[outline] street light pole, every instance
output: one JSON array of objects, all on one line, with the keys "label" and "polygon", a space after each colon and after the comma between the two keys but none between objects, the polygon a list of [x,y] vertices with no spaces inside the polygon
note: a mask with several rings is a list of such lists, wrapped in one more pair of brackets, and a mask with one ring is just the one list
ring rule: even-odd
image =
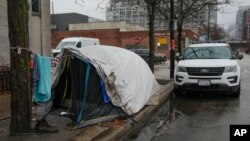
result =
[{"label": "street light pole", "polygon": [[169,27],[170,31],[170,78],[174,78],[174,74],[175,60],[174,55],[175,57],[175,46],[174,31],[174,19],[175,21],[174,16],[174,0],[169,1],[171,2],[170,7],[170,29]]},{"label": "street light pole", "polygon": [[[175,59],[175,46],[174,31],[175,27],[174,29],[174,19],[175,21],[174,14],[174,0],[169,1],[171,2],[170,7],[170,48],[171,46],[170,54],[171,58],[170,59],[170,78],[174,79],[174,75]],[[171,93],[170,98],[170,106],[169,119],[169,123],[172,123],[173,122],[175,118],[174,107],[175,94],[173,93]]]}]

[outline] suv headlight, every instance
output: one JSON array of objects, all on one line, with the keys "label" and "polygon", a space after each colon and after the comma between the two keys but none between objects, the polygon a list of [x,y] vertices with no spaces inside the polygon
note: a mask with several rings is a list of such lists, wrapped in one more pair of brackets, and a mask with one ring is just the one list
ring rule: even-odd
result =
[{"label": "suv headlight", "polygon": [[237,72],[237,66],[236,65],[234,66],[229,66],[225,67],[224,73],[225,72],[226,73],[233,72]]},{"label": "suv headlight", "polygon": [[178,67],[177,68],[177,72],[187,72],[187,68],[185,67],[180,66]]}]

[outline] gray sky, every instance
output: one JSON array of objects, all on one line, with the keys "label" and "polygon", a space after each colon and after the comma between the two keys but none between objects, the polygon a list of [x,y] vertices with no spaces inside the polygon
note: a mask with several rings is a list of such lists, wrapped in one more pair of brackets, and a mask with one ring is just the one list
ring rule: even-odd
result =
[{"label": "gray sky", "polygon": [[[107,4],[106,0],[102,1],[104,0],[51,0],[49,1],[53,1],[54,7],[54,13],[65,13],[74,12],[79,13],[93,17],[102,19],[106,19],[105,13],[105,9],[103,9]],[[77,3],[74,2],[76,1]],[[102,8],[97,8],[100,7]]]},{"label": "gray sky", "polygon": [[224,5],[219,7],[220,10],[218,12],[218,16],[217,20],[218,24],[219,24],[226,27],[230,24],[235,24],[237,10],[239,9],[239,6],[246,6],[250,5],[250,0],[233,0],[233,3],[229,5]]},{"label": "gray sky", "polygon": [[[105,8],[107,5],[107,0],[51,0],[54,4],[54,12],[57,13],[62,13],[75,12],[87,15],[93,17],[102,19],[106,19],[105,13],[105,9],[102,9]],[[236,13],[238,9],[239,6],[245,6],[250,5],[250,0],[233,0],[234,2],[230,5],[225,6],[227,5],[220,6],[220,10],[218,13],[218,24],[222,25],[223,26],[228,27],[229,24],[235,23]],[[74,2],[76,1],[77,3]],[[98,8],[99,7],[100,7],[102,8]]]}]

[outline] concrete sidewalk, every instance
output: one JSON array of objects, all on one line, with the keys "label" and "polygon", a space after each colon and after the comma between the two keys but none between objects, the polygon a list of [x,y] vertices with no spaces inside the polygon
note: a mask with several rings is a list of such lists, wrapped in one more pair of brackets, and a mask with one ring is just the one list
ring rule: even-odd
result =
[{"label": "concrete sidewalk", "polygon": [[[167,61],[166,64],[159,64],[155,66],[155,75],[157,79],[159,79],[160,86],[160,90],[158,91],[159,97],[159,101],[158,105],[154,106],[146,106],[138,113],[133,117],[133,120],[129,119],[119,119],[112,121],[98,124],[75,130],[71,130],[65,123],[69,123],[72,121],[68,118],[58,116],[58,113],[53,113],[49,115],[47,119],[48,119],[49,123],[55,123],[60,129],[59,133],[51,134],[31,134],[16,136],[9,136],[9,131],[10,119],[8,118],[3,120],[2,121],[0,117],[0,140],[22,141],[45,141],[43,140],[50,141],[69,141],[73,140],[80,141],[103,140],[109,141],[126,140],[135,132],[137,132],[150,120],[157,110],[163,104],[167,101],[169,97],[173,90],[173,82],[169,78],[169,64]],[[0,104],[2,104],[2,99]]]}]

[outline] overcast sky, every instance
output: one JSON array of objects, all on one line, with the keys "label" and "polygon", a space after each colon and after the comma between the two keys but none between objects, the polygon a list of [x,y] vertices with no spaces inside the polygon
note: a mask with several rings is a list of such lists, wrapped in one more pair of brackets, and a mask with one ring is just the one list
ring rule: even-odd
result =
[{"label": "overcast sky", "polygon": [[[103,9],[107,4],[106,0],[102,1],[104,0],[51,0],[49,1],[53,1],[54,7],[54,13],[65,13],[74,12],[79,13],[93,17],[98,18],[105,20],[106,18],[105,13],[105,9]],[[99,8],[100,7],[102,8]]]},{"label": "overcast sky", "polygon": [[[105,9],[104,9],[107,5],[107,0],[50,0],[53,1],[54,7],[54,13],[63,13],[74,12],[84,14],[93,17],[102,19],[106,19],[105,13]],[[245,6],[250,5],[250,0],[232,0],[234,1],[231,5],[225,6],[220,6],[220,10],[218,13],[218,24],[222,25],[223,26],[228,27],[229,24],[233,24],[235,23],[236,13],[238,9],[239,6]]]},{"label": "overcast sky", "polygon": [[234,0],[232,4],[228,5],[224,5],[219,7],[220,10],[218,12],[218,16],[217,20],[218,24],[222,25],[227,27],[229,24],[235,24],[237,10],[239,9],[239,6],[250,6],[250,0]]}]

